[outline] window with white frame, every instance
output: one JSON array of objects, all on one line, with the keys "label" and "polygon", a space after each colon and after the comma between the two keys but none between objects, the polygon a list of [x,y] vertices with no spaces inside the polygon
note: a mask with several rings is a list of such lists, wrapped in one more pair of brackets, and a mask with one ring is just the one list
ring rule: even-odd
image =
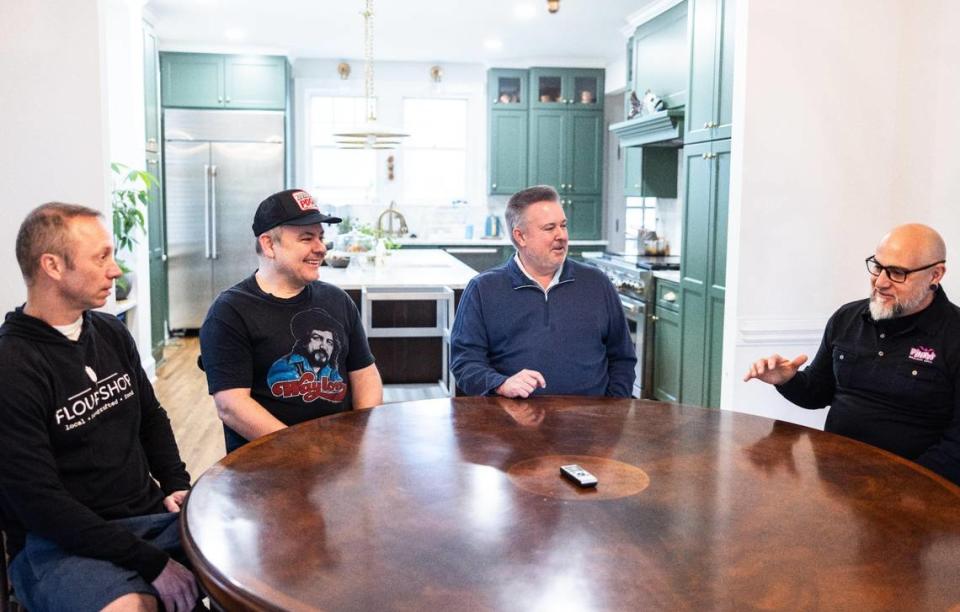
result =
[{"label": "window with white frame", "polygon": [[657,231],[657,198],[649,197],[626,197],[625,226],[626,233],[625,252],[629,254],[638,252],[642,250],[637,240],[641,230]]},{"label": "window with white frame", "polygon": [[349,130],[363,124],[366,116],[366,99],[362,97],[330,96],[311,96],[309,100],[308,142],[309,146],[309,181],[308,190],[319,203],[338,205],[369,203],[376,200],[376,151],[364,149],[342,149],[337,147],[333,134]]},{"label": "window with white frame", "polygon": [[467,200],[467,126],[468,104],[466,99],[420,98],[406,98],[403,102],[404,131],[411,135],[402,146],[403,201],[408,204],[430,205],[448,204],[455,200]]}]

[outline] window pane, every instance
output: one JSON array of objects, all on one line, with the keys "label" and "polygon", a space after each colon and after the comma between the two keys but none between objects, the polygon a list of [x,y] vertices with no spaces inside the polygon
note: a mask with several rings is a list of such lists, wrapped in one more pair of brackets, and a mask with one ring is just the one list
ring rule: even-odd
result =
[{"label": "window pane", "polygon": [[438,150],[422,150],[406,149],[404,153],[404,180],[405,202],[426,204],[447,204],[454,200],[466,200],[466,155],[464,151]]},{"label": "window pane", "polygon": [[333,134],[353,129],[362,125],[366,117],[366,102],[364,97],[346,97],[312,96],[309,103],[309,130],[310,158],[308,183],[311,192],[318,202],[336,205],[368,203],[373,200],[376,192],[376,153],[372,150],[338,149]]},{"label": "window pane", "polygon": [[467,136],[467,101],[460,99],[426,99],[410,98],[404,100],[404,128],[410,135],[406,145],[415,148],[429,148],[433,147],[452,148],[465,148]]}]

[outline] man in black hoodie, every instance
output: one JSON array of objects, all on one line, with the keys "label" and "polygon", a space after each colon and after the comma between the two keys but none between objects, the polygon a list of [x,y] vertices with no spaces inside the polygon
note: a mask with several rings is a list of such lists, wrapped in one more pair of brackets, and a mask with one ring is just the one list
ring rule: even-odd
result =
[{"label": "man in black hoodie", "polygon": [[177,516],[189,486],[189,476],[180,457],[169,421],[141,367],[135,343],[123,324],[112,316],[90,310],[104,305],[120,271],[113,257],[111,237],[96,210],[76,205],[48,202],[30,213],[19,229],[15,253],[27,286],[27,303],[7,314],[0,333],[0,516],[12,557],[9,569],[17,597],[30,610],[100,609],[115,610],[156,610],[159,600],[167,610],[190,610],[198,597],[194,575],[170,555],[181,557]]}]

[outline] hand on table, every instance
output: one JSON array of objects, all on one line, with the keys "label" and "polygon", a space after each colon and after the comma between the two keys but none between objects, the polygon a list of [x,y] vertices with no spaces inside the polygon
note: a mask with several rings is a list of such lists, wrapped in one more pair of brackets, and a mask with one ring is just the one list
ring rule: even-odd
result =
[{"label": "hand on table", "polygon": [[167,612],[189,612],[194,609],[198,598],[198,587],[194,576],[187,568],[173,559],[169,559],[161,574],[152,583],[153,587],[157,590],[164,608]]},{"label": "hand on table", "polygon": [[524,369],[510,377],[499,386],[495,391],[499,395],[511,398],[526,398],[530,396],[537,387],[545,388],[546,384],[542,374],[534,370]]},{"label": "hand on table", "polygon": [[795,376],[800,366],[808,360],[807,355],[802,354],[791,360],[774,354],[769,357],[755,361],[743,379],[745,383],[754,378],[773,385],[785,384]]},{"label": "hand on table", "polygon": [[187,490],[180,490],[172,493],[163,499],[163,503],[166,510],[170,512],[179,512],[188,492]]}]

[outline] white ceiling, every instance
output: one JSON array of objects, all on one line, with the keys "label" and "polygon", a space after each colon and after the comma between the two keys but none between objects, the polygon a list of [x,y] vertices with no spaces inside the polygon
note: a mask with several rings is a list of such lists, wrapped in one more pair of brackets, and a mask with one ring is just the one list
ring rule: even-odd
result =
[{"label": "white ceiling", "polygon": [[[602,67],[625,56],[625,38],[621,31],[628,23],[629,16],[660,0],[561,0],[559,13],[548,14],[545,0],[374,0],[374,60],[382,61],[471,62],[503,66],[528,62]],[[145,12],[157,31],[163,49],[272,53],[298,57],[337,58],[363,58],[363,0],[147,0]],[[497,51],[485,46],[487,39],[499,39],[503,46]],[[527,18],[517,16],[518,6],[526,6]]]}]

